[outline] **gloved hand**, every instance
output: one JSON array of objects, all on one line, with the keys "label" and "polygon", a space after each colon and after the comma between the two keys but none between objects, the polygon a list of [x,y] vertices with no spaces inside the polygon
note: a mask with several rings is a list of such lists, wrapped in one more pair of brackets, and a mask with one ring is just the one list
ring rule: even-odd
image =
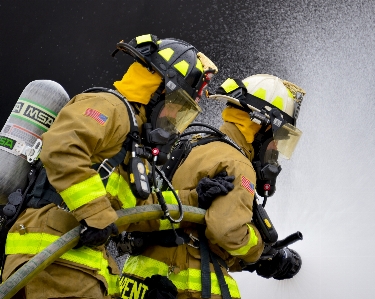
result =
[{"label": "gloved hand", "polygon": [[[162,231],[144,232],[137,231],[129,232],[125,232],[117,237],[118,238],[113,239],[116,243],[119,255],[127,254],[135,256],[140,254],[148,247],[153,245],[157,245],[165,247],[176,247],[176,237],[173,231],[169,230],[160,230]],[[181,229],[176,229],[175,231],[180,238],[182,238],[184,243],[188,243],[190,241],[190,237]]]},{"label": "gloved hand", "polygon": [[261,258],[254,264],[246,266],[243,270],[246,270],[251,272],[255,271],[260,276],[268,279],[272,277],[273,278],[279,280],[289,279],[294,277],[299,271],[302,265],[302,261],[300,255],[295,251],[286,247],[277,250],[273,248],[269,249],[266,253],[262,254]]},{"label": "gloved hand", "polygon": [[131,256],[136,256],[142,253],[150,245],[149,233],[145,232],[133,231],[135,232],[125,232],[121,235],[115,240],[117,248],[118,251],[120,256],[126,254],[133,255]]},{"label": "gloved hand", "polygon": [[176,299],[177,297],[178,292],[176,286],[167,277],[159,275],[152,275],[151,277],[147,277],[144,281],[144,283],[148,286],[148,290],[147,291],[144,298],[147,299]]},{"label": "gloved hand", "polygon": [[109,225],[103,229],[100,229],[88,226],[84,220],[81,221],[81,225],[80,238],[78,244],[73,248],[76,249],[82,246],[95,247],[104,244],[108,241],[109,237],[113,235],[118,235],[118,229],[114,223],[113,223]]},{"label": "gloved hand", "polygon": [[235,188],[232,182],[233,182],[235,178],[234,176],[228,176],[227,172],[224,171],[219,173],[213,178],[206,177],[201,179],[197,185],[196,190],[198,194],[198,198],[199,208],[208,209],[212,203],[215,198],[221,195],[225,195]]}]

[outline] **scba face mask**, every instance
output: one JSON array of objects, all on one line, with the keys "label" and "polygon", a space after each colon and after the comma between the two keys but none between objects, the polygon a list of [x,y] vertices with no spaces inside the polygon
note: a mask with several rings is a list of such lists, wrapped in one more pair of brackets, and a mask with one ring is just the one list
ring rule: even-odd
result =
[{"label": "scba face mask", "polygon": [[166,160],[171,148],[178,139],[180,135],[197,116],[201,111],[201,109],[197,103],[182,89],[177,89],[163,96],[164,100],[161,100],[156,106],[152,108],[150,119],[151,123],[145,124],[145,138],[147,146],[157,146],[160,152],[159,153],[158,164],[164,164]]}]

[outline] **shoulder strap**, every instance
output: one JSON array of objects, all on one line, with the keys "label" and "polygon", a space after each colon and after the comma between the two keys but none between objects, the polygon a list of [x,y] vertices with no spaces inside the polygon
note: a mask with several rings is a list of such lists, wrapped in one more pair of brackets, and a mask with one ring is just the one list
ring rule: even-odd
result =
[{"label": "shoulder strap", "polygon": [[188,126],[188,128],[197,127],[197,126],[206,128],[212,131],[204,130],[199,130],[189,131],[182,134],[180,138],[195,134],[196,135],[189,139],[180,139],[178,144],[171,152],[169,160],[163,165],[162,170],[165,174],[168,180],[171,181],[178,167],[187,157],[191,151],[194,147],[210,143],[216,141],[220,141],[229,144],[240,152],[246,157],[245,152],[230,138],[219,130],[209,125],[202,123],[193,123]]},{"label": "shoulder strap", "polygon": [[201,130],[188,132],[181,135],[181,137],[193,134],[205,134],[207,135],[200,139],[192,145],[193,147],[209,143],[215,141],[220,141],[226,143],[230,145],[239,151],[246,157],[246,155],[244,151],[230,138],[219,130],[212,126],[202,123],[193,123],[188,126],[188,128],[190,128],[196,126],[207,128],[212,131]]},{"label": "shoulder strap", "polygon": [[125,105],[127,109],[130,120],[130,131],[125,140],[120,151],[114,156],[112,158],[106,159],[100,164],[94,164],[93,168],[97,170],[100,175],[105,185],[109,176],[112,172],[114,168],[121,164],[124,161],[126,154],[130,147],[133,141],[140,143],[140,135],[138,126],[135,115],[131,106],[127,99],[118,92],[114,90],[102,87],[93,87],[82,92],[87,93],[106,92],[114,95],[120,99]]},{"label": "shoulder strap", "polygon": [[130,133],[127,135],[129,136],[139,143],[140,143],[140,137],[139,130],[135,115],[130,104],[127,99],[118,92],[114,90],[108,88],[100,87],[92,87],[82,92],[85,93],[106,92],[112,94],[119,98],[125,105],[127,109],[130,119]]}]

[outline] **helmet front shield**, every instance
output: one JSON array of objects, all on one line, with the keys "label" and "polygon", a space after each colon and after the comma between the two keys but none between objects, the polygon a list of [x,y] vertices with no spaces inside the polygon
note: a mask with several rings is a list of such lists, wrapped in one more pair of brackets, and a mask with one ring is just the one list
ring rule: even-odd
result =
[{"label": "helmet front shield", "polygon": [[201,111],[201,109],[197,103],[193,100],[185,90],[179,88],[167,93],[165,96],[164,106],[160,110],[156,120],[156,127],[161,128],[170,133],[182,133],[187,127],[191,123],[192,123],[197,116]]},{"label": "helmet front shield", "polygon": [[302,134],[302,131],[292,125],[288,123],[285,123],[285,124],[275,131],[273,131],[273,135],[276,146],[279,153],[283,155],[286,159],[290,159],[293,153]]}]

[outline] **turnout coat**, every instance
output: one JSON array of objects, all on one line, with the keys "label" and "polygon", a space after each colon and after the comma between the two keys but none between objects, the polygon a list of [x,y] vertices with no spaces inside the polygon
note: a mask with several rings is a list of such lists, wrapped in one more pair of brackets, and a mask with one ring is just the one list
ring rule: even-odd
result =
[{"label": "turnout coat", "polygon": [[[40,157],[46,170],[50,182],[62,198],[61,206],[51,203],[39,208],[27,208],[20,216],[9,232],[6,243],[6,252],[7,256],[3,274],[5,280],[21,265],[26,262],[65,233],[79,225],[79,221],[84,220],[90,226],[101,229],[114,222],[117,218],[116,210],[136,206],[136,199],[130,190],[127,176],[122,166],[116,168],[109,178],[105,186],[98,173],[91,166],[117,154],[130,130],[129,116],[124,103],[113,94],[103,92],[99,93],[86,93],[75,96],[60,112],[52,126],[43,136],[43,146]],[[115,261],[106,251],[104,245],[94,248],[83,247],[68,251],[26,286],[27,298],[90,297],[99,298],[106,294],[115,294],[119,292],[118,276],[120,272]],[[137,116],[138,126],[145,120]]]},{"label": "turnout coat", "polygon": [[[205,232],[210,249],[226,262],[226,266],[220,265],[232,298],[240,298],[240,294],[236,283],[226,270],[241,259],[248,263],[255,262],[261,255],[264,245],[258,230],[252,223],[252,209],[255,189],[256,175],[250,160],[252,147],[233,123],[225,122],[220,130],[237,143],[246,152],[246,157],[239,151],[232,146],[220,141],[215,141],[207,144],[194,147],[186,159],[173,176],[172,184],[181,196],[182,204],[198,207],[198,197],[195,189],[199,181],[204,177],[213,177],[224,170],[235,177],[233,190],[227,194],[216,198],[206,212],[205,219],[206,223]],[[201,259],[199,245],[193,239],[199,239],[198,231],[199,225],[182,221],[178,226],[191,236],[192,242],[174,247],[149,246],[141,255],[130,257],[124,266],[120,284],[122,292],[122,298],[142,298],[142,280],[152,275],[157,274],[168,276],[177,287],[179,293],[178,298],[201,298]],[[171,227],[168,220],[135,223],[129,227],[129,231],[148,231],[170,229]],[[211,279],[211,290],[212,298],[221,298],[221,293],[218,281],[212,263],[210,263]]]}]

